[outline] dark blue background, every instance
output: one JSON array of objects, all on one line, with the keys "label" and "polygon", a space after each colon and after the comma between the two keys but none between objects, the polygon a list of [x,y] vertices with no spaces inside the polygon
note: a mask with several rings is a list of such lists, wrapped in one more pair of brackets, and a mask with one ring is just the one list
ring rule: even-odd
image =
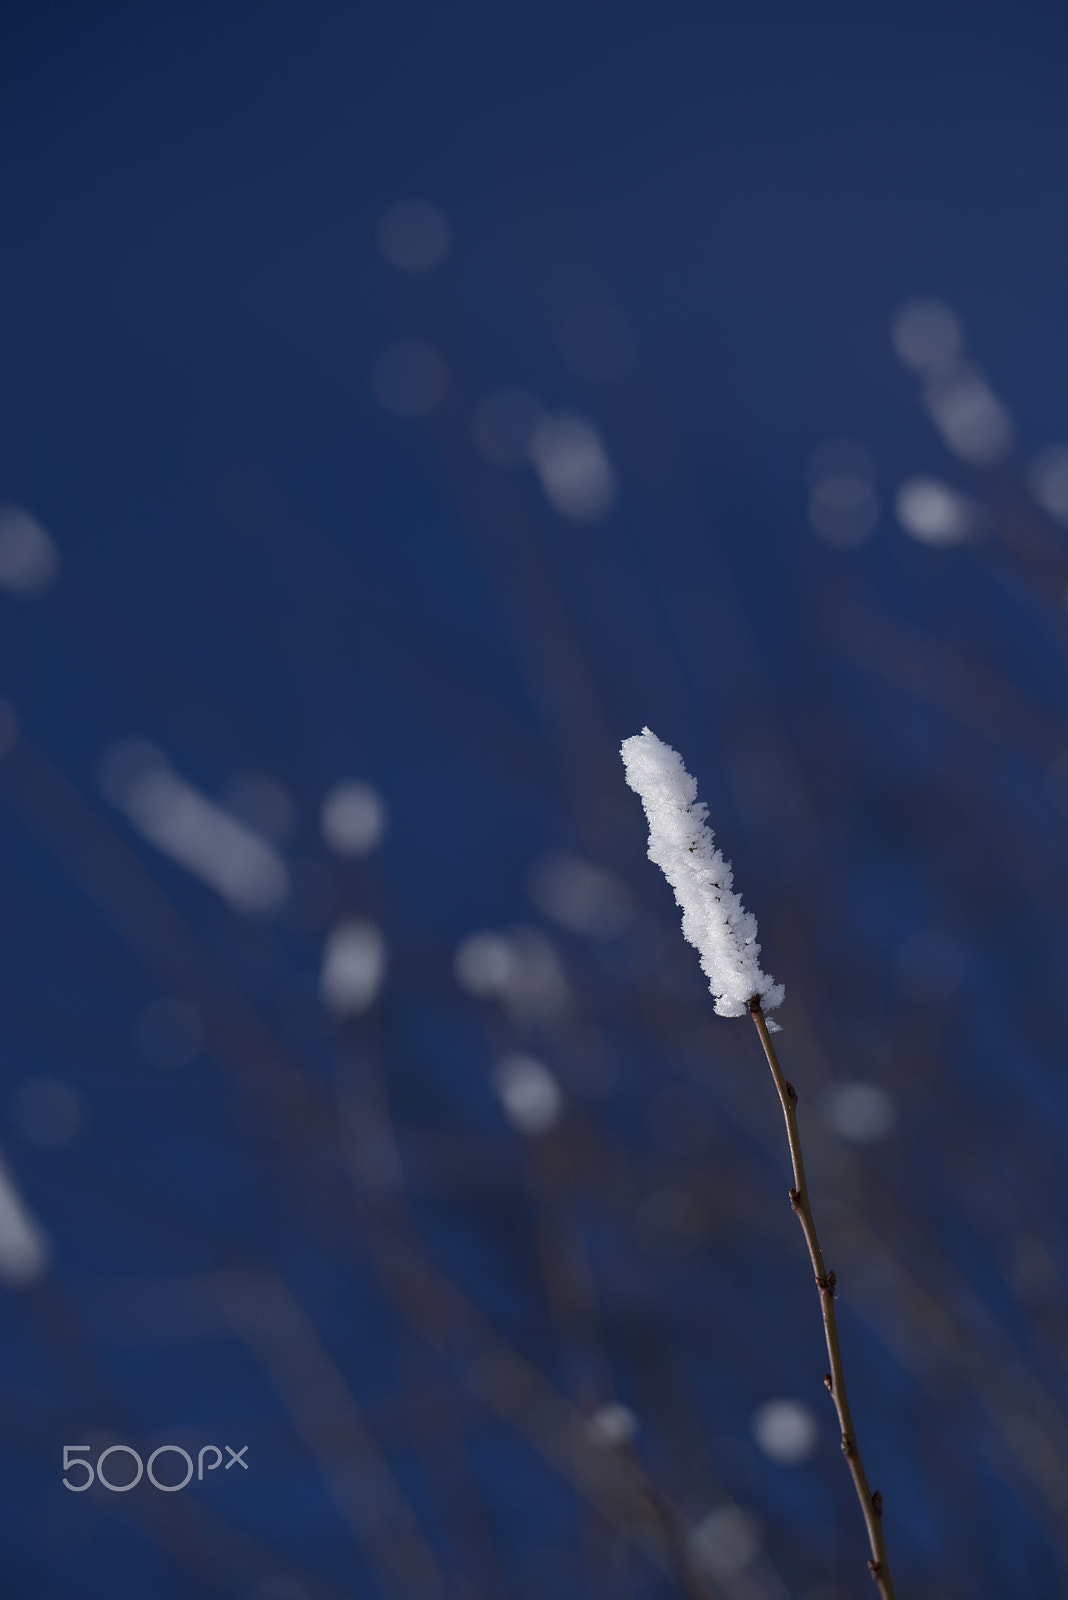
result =
[{"label": "dark blue background", "polygon": [[[1063,1151],[1068,549],[1022,487],[1026,457],[1067,432],[1066,19],[1057,5],[657,5],[27,4],[4,8],[2,497],[31,509],[62,552],[61,579],[36,599],[4,597],[0,679],[24,734],[2,763],[4,1103],[39,1074],[75,1088],[84,1119],[68,1147],[41,1151],[8,1124],[2,1142],[21,1191],[54,1242],[53,1271],[25,1289],[3,1288],[5,1592],[42,1599],[665,1595],[681,1592],[640,1540],[628,1546],[545,1455],[533,1417],[618,1396],[638,1413],[640,1456],[685,1525],[729,1500],[756,1521],[763,1554],[715,1593],[822,1600],[865,1593],[863,1536],[820,1380],[825,1360],[801,1242],[785,1201],[786,1147],[752,1030],[714,1017],[615,753],[646,722],[684,753],[786,996],[782,1062],[810,1106],[836,1078],[881,1084],[900,1116],[884,1143],[850,1148],[808,1112],[817,1207],[838,1272],[854,1409],[903,1594],[928,1600],[1063,1592],[1068,1475]],[[334,875],[330,912],[252,923],[154,852],[98,794],[100,751],[130,735],[153,739],[205,793],[250,768],[280,780],[298,811],[293,856]],[[978,479],[945,451],[889,341],[893,313],[918,293],[948,299],[1017,427],[1018,453]],[[470,440],[474,402],[508,386],[594,418],[621,485],[617,509],[588,527],[554,516],[530,471],[494,468]],[[553,1025],[525,1026],[456,986],[452,953],[471,931],[523,923],[553,940],[573,998]],[[250,1468],[173,1496],[61,1489],[63,1443],[251,1443]],[[576,849],[625,881],[640,910],[628,934],[593,943],[554,927],[529,903],[528,865],[548,848]],[[879,463],[880,526],[854,551],[822,545],[806,521],[808,455],[837,434],[863,440]],[[390,979],[374,1012],[334,1030],[313,999],[326,925],[343,914],[376,916],[391,947]],[[944,477],[990,505],[991,536],[972,548],[936,551],[908,539],[891,514],[896,485],[919,472]],[[572,1109],[547,1146],[509,1131],[489,1085],[494,1057],[521,1047],[550,1062]],[[367,375],[384,346],[416,336],[442,351],[451,388],[429,418],[397,418],[377,404]],[[317,833],[323,791],[353,774],[379,786],[391,813],[382,853],[341,870]],[[594,301],[617,306],[633,330],[637,360],[619,379],[585,386],[559,353],[568,316]],[[434,272],[406,277],[382,260],[375,232],[389,206],[416,196],[442,208],[453,248]],[[166,994],[190,994],[215,1021],[196,1061],[162,1074],[137,1054],[136,1017]],[[796,1397],[820,1416],[820,1447],[800,1466],[770,1463],[752,1444],[750,1414],[768,1396]],[[337,1107],[351,1090],[357,1123],[400,1152],[402,1192],[343,1158]],[[715,1129],[698,1157],[656,1144],[657,1097],[684,1086]],[[683,1189],[702,1218],[699,1245],[643,1243],[644,1202]],[[908,941],[935,932],[954,953],[945,983],[916,981]],[[504,1341],[556,1390],[526,1404],[497,1372]],[[220,1310],[217,1273],[246,1288],[244,1332]],[[579,1242],[595,1291],[567,1289]],[[339,1472],[360,1511],[347,1523],[336,1505]]]}]

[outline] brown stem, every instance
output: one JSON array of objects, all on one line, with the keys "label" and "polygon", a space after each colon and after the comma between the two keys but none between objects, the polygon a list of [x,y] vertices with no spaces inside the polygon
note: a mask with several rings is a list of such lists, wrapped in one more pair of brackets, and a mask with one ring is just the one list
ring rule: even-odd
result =
[{"label": "brown stem", "polygon": [[810,1206],[796,1116],[797,1092],[784,1076],[778,1062],[758,995],[753,995],[747,1006],[757,1029],[783,1109],[795,1182],[789,1193],[791,1205],[801,1225],[810,1256],[820,1300],[825,1337],[831,1371],[824,1380],[834,1402],[840,1427],[842,1448],[849,1467],[865,1521],[872,1555],[867,1565],[883,1600],[895,1600],[881,1525],[882,1495],[870,1490],[856,1442],[846,1391],[834,1308],[835,1274],[826,1270]]}]

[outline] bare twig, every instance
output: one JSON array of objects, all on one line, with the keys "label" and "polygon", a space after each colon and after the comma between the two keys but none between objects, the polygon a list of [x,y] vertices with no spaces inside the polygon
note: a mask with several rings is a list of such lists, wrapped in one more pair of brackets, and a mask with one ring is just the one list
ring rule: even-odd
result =
[{"label": "bare twig", "polygon": [[882,1495],[870,1490],[857,1445],[847,1397],[834,1308],[835,1274],[826,1270],[810,1206],[796,1116],[797,1092],[782,1074],[762,1010],[759,994],[749,1000],[749,1011],[758,1032],[782,1106],[790,1151],[794,1182],[788,1196],[804,1233],[819,1295],[830,1369],[824,1380],[836,1408],[841,1434],[841,1445],[852,1476],[866,1526],[872,1555],[867,1565],[883,1600],[895,1600],[882,1531]]}]

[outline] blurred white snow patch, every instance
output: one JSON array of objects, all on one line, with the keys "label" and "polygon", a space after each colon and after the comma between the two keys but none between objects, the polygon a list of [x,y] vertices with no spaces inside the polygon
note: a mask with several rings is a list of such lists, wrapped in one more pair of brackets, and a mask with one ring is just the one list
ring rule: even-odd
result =
[{"label": "blurred white snow patch", "polygon": [[443,399],[447,386],[447,373],[441,357],[433,347],[420,340],[404,340],[389,346],[380,353],[372,367],[370,377],[372,392],[382,408],[398,416],[413,417],[425,415],[432,411]]},{"label": "blurred white snow patch", "polygon": [[387,961],[386,945],[380,929],[367,920],[352,920],[340,924],[331,931],[326,941],[319,981],[319,991],[325,1007],[337,1015],[354,1015],[366,1011],[377,997],[385,977]]},{"label": "blurred white snow patch", "polygon": [[505,933],[482,931],[471,934],[458,947],[454,960],[454,970],[459,985],[480,998],[498,998],[515,1021],[536,1023],[551,1021],[560,1014],[568,999],[568,988],[558,959],[550,942],[536,929],[520,927]]},{"label": "blurred white snow patch", "polygon": [[5,1160],[0,1156],[0,1281],[13,1288],[25,1287],[39,1279],[47,1270],[50,1254],[49,1242],[43,1228],[26,1206]]},{"label": "blurred white snow patch", "polygon": [[723,1505],[709,1512],[691,1531],[688,1542],[690,1558],[698,1570],[714,1580],[729,1580],[740,1574],[759,1552],[759,1539],[756,1524],[741,1508],[733,1505]]},{"label": "blurred white snow patch", "polygon": [[0,586],[17,598],[25,598],[42,592],[51,586],[59,574],[61,563],[56,545],[42,526],[28,511],[14,504],[2,504],[0,508]]},{"label": "blurred white snow patch", "polygon": [[13,1094],[10,1109],[10,1117],[13,1127],[26,1142],[40,1149],[61,1149],[70,1143],[78,1133],[82,1120],[82,1108],[80,1096],[68,1083],[50,1076],[42,1075],[26,1079]]},{"label": "blurred white snow patch", "polygon": [[510,943],[506,935],[489,932],[480,932],[468,936],[457,949],[454,961],[455,974],[460,985],[470,993],[483,998],[494,996],[503,993],[513,969],[513,957]]},{"label": "blurred white snow patch", "polygon": [[407,273],[418,273],[432,269],[444,259],[450,248],[451,232],[446,216],[435,206],[420,199],[395,204],[385,213],[378,227],[377,240],[381,253],[391,265]]},{"label": "blurred white snow patch", "polygon": [[1027,484],[1033,496],[1052,518],[1068,524],[1068,445],[1056,445],[1043,450],[1029,463],[1026,474]]},{"label": "blurred white snow patch", "polygon": [[752,1432],[758,1446],[769,1459],[784,1464],[793,1464],[807,1459],[815,1448],[818,1438],[818,1426],[815,1416],[807,1406],[790,1399],[773,1399],[765,1402],[756,1409],[751,1420]]},{"label": "blurred white snow patch", "polygon": [[897,952],[898,975],[902,990],[910,998],[922,1001],[936,1001],[948,999],[959,989],[965,976],[966,956],[960,945],[951,937],[936,930],[925,930],[909,938]]},{"label": "blurred white snow patch", "polygon": [[544,915],[570,931],[599,939],[613,938],[623,932],[632,920],[633,908],[630,896],[624,884],[613,875],[582,857],[568,852],[556,851],[547,853],[536,860],[529,870],[527,881],[528,892],[533,903]]},{"label": "blurred white snow patch", "polygon": [[587,1439],[598,1449],[612,1449],[628,1443],[636,1436],[638,1424],[635,1414],[627,1407],[616,1401],[601,1406],[586,1419],[584,1429]]},{"label": "blurred white snow patch", "polygon": [[522,465],[529,460],[532,436],[544,414],[544,408],[534,396],[522,390],[510,389],[488,395],[476,408],[473,421],[473,433],[476,444],[485,456],[499,465],[509,467]]},{"label": "blurred white snow patch", "polygon": [[982,509],[971,499],[940,480],[929,477],[914,477],[901,484],[896,497],[895,508],[898,520],[905,532],[920,542],[938,547],[948,547],[966,542],[980,532],[983,521]]},{"label": "blurred white snow patch", "polygon": [[961,365],[930,377],[924,386],[924,398],[927,410],[947,446],[962,459],[974,465],[992,465],[1003,460],[1012,449],[1014,434],[1011,418],[982,375],[971,366]]},{"label": "blurred white snow patch", "polygon": [[628,785],[640,796],[649,826],[648,858],[662,869],[682,911],[683,937],[697,948],[719,1016],[744,1016],[751,996],[760,995],[765,1012],[776,1008],[783,1002],[785,989],[760,969],[756,917],[745,910],[740,895],[733,891],[733,869],[714,844],[705,804],[697,801],[697,786],[678,753],[647,729],[623,741],[621,751]]},{"label": "blurred white snow patch", "polygon": [[292,835],[296,825],[296,813],[292,799],[286,789],[275,779],[265,774],[252,772],[239,774],[227,784],[224,793],[227,808],[261,835],[275,843],[285,843]]},{"label": "blurred white snow patch", "polygon": [[617,309],[607,304],[593,304],[578,309],[566,319],[559,333],[559,346],[566,364],[580,377],[593,382],[610,381],[622,375],[633,362],[635,351],[633,335],[627,321]]},{"label": "blurred white snow patch", "polygon": [[814,530],[823,541],[838,548],[853,548],[865,542],[874,531],[878,522],[879,504],[873,485],[869,479],[857,473],[839,471],[825,476],[812,485],[809,502],[809,520]]},{"label": "blurred white snow patch", "polygon": [[897,1112],[890,1094],[880,1086],[866,1082],[850,1080],[832,1084],[824,1094],[822,1102],[823,1116],[830,1127],[843,1138],[859,1144],[876,1142],[891,1133],[897,1122]]},{"label": "blurred white snow patch", "polygon": [[493,1078],[495,1088],[507,1118],[514,1128],[525,1135],[536,1136],[548,1132],[558,1121],[563,1108],[563,1097],[556,1080],[547,1068],[534,1057],[523,1054],[511,1054],[499,1061],[494,1069]]},{"label": "blurred white snow patch", "polygon": [[954,365],[960,356],[963,344],[963,333],[959,319],[949,306],[935,298],[917,298],[903,305],[893,320],[891,334],[895,350],[900,360],[915,371],[926,375],[946,370]]},{"label": "blurred white snow patch", "polygon": [[383,797],[373,785],[361,780],[350,779],[336,782],[327,792],[322,805],[321,824],[324,839],[333,852],[345,857],[360,857],[373,851],[381,842],[387,823],[387,812]]},{"label": "blurred white snow patch", "polygon": [[808,465],[810,491],[808,512],[810,523],[819,538],[835,547],[845,549],[856,547],[871,536],[878,522],[879,505],[874,486],[876,466],[872,453],[862,444],[848,438],[834,438],[823,441],[813,452]]},{"label": "blurred white snow patch", "polygon": [[274,848],[247,825],[210,800],[174,772],[162,752],[144,741],[130,740],[114,744],[104,752],[97,770],[101,791],[151,844],[212,888],[238,911],[253,915],[272,913],[284,903],[288,892],[288,871]]},{"label": "blurred white snow patch", "polygon": [[0,697],[0,757],[4,756],[12,749],[18,738],[20,729],[19,721],[16,711],[9,701]]},{"label": "blurred white snow patch", "polygon": [[141,1054],[152,1066],[167,1070],[187,1065],[197,1057],[203,1044],[203,1030],[198,1016],[191,1006],[179,999],[167,997],[150,1003],[138,1016],[134,1031],[136,1043]]},{"label": "blurred white snow patch", "polygon": [[547,499],[553,508],[566,519],[578,522],[597,520],[611,510],[616,498],[615,476],[597,430],[589,419],[574,413],[556,413],[545,416],[535,427],[530,438],[530,455]]}]

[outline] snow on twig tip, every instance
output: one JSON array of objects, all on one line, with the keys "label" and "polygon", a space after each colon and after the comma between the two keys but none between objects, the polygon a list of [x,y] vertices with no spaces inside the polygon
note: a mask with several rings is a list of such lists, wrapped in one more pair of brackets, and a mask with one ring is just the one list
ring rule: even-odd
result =
[{"label": "snow on twig tip", "polygon": [[732,891],[733,869],[714,845],[714,836],[706,821],[707,807],[697,800],[697,784],[684,767],[681,756],[647,729],[623,741],[621,749],[628,784],[642,799],[650,831],[648,857],[662,869],[682,910],[683,936],[696,947],[720,1016],[744,1016],[751,996],[759,995],[765,1013],[781,1005],[785,989],[760,969],[756,916],[745,911],[740,896]]}]

